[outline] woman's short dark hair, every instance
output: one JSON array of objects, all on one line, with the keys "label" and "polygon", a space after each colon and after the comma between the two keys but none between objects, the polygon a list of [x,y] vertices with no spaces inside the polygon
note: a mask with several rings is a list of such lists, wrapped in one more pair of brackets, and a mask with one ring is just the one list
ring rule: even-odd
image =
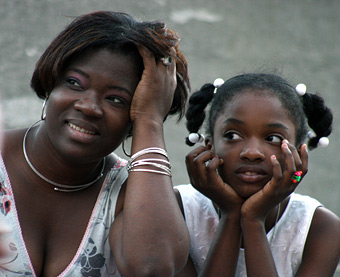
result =
[{"label": "woman's short dark hair", "polygon": [[157,60],[165,56],[170,56],[176,61],[177,75],[177,86],[171,109],[169,114],[179,113],[180,117],[183,115],[190,85],[187,62],[185,58],[179,49],[179,38],[172,30],[167,28],[163,22],[155,21],[138,21],[126,13],[106,11],[101,11],[79,16],[74,20],[52,41],[38,61],[35,68],[31,81],[31,86],[40,99],[45,99],[57,84],[59,79],[68,63],[69,63],[85,51],[90,49],[105,48],[126,55],[131,55],[135,57],[136,62],[143,66],[141,57],[137,49],[136,45],[142,45],[147,47],[155,56]]}]

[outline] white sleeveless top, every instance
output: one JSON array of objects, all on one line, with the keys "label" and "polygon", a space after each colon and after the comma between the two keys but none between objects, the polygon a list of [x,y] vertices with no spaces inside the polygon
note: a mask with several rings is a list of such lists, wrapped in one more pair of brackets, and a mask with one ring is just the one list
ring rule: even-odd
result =
[{"label": "white sleeveless top", "polygon": [[[267,238],[270,243],[270,245],[277,270],[280,276],[294,276],[299,268],[302,258],[304,247],[315,209],[322,205],[316,200],[308,196],[292,193],[288,204],[283,214],[277,223],[275,228],[272,229],[267,233]],[[190,255],[198,274],[201,270],[207,255],[219,222],[219,218],[211,200],[203,195],[190,185],[180,185],[175,187],[180,193],[183,205],[186,223],[190,233],[191,241]],[[235,276],[247,276],[245,262],[244,249],[240,249],[239,259]],[[273,231],[275,229],[275,235],[273,238]]]},{"label": "white sleeveless top", "polygon": [[[108,173],[104,181],[93,210],[85,232],[77,252],[71,262],[59,276],[69,277],[78,276],[121,276],[118,270],[110,248],[109,239],[109,233],[112,222],[113,224],[117,199],[122,185],[129,176],[126,169],[127,161],[116,157],[118,160]],[[13,277],[18,276],[36,276],[22,235],[21,228],[16,208],[15,197],[12,190],[11,183],[6,170],[5,164],[0,153],[0,223],[10,227],[12,231],[8,239],[7,244],[9,255],[0,261],[0,276]]]}]

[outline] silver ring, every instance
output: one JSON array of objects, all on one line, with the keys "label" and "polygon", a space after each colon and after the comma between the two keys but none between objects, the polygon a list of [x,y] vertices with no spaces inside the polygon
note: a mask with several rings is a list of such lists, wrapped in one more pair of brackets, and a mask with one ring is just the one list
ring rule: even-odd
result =
[{"label": "silver ring", "polygon": [[172,59],[169,55],[168,57],[164,57],[160,58],[160,59],[165,66],[167,66],[171,64],[172,63]]}]

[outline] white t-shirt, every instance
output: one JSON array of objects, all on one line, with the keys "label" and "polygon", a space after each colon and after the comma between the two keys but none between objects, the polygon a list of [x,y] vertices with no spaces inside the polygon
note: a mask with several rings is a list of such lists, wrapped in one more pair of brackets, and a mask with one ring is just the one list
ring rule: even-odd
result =
[{"label": "white t-shirt", "polygon": [[[288,204],[282,216],[276,224],[276,227],[271,229],[267,234],[270,245],[277,270],[280,276],[295,276],[301,262],[305,243],[315,210],[321,205],[318,201],[308,196],[292,193]],[[219,222],[219,218],[211,200],[203,195],[190,185],[180,185],[175,187],[180,193],[182,200],[186,222],[191,238],[191,244],[190,255],[198,274],[201,270],[207,255]],[[244,255],[244,250],[240,249],[239,259],[235,276],[247,276]],[[275,238],[273,232],[275,228]]]}]

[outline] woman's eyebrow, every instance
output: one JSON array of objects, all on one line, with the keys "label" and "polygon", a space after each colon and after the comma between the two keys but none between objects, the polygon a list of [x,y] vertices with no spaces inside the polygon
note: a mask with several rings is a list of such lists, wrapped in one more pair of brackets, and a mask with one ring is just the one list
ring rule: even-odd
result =
[{"label": "woman's eyebrow", "polygon": [[70,68],[66,71],[73,71],[78,73],[82,75],[86,78],[89,79],[90,77],[88,74],[80,69],[76,68]]}]

